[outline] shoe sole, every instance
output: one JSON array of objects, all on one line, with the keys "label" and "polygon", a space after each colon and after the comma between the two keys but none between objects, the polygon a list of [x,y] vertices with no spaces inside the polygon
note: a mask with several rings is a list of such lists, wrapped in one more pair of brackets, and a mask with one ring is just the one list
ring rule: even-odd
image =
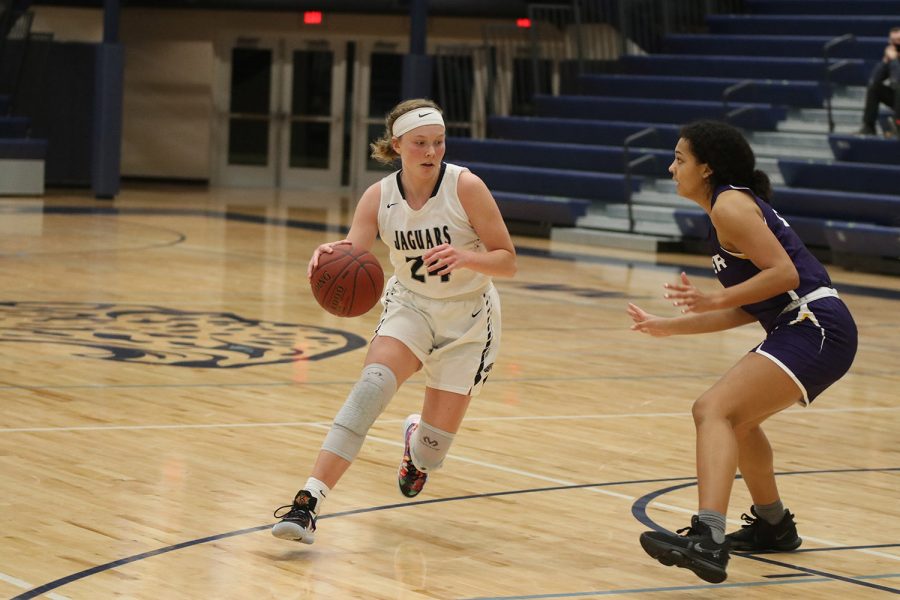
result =
[{"label": "shoe sole", "polygon": [[294,541],[306,544],[313,544],[315,540],[315,533],[306,530],[294,523],[285,522],[281,522],[274,525],[271,531],[272,535],[277,538],[290,541]]},{"label": "shoe sole", "polygon": [[800,547],[802,543],[802,538],[798,537],[789,544],[767,547],[762,547],[751,544],[744,544],[728,538],[731,546],[731,550],[742,552],[790,552]]},{"label": "shoe sole", "polygon": [[717,565],[687,555],[682,548],[641,535],[640,540],[641,546],[649,556],[666,566],[675,566],[689,570],[705,581],[716,584],[725,581],[727,577],[727,572]]}]

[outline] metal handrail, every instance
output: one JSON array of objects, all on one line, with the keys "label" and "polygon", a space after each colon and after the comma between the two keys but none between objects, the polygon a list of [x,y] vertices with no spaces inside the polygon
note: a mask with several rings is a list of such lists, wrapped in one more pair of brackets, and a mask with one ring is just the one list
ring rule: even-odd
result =
[{"label": "metal handrail", "polygon": [[856,40],[856,36],[850,32],[832,39],[823,45],[824,77],[824,86],[829,133],[833,132],[835,127],[832,111],[832,97],[831,72],[850,63],[846,60],[840,61],[833,66],[829,65],[829,53],[831,49],[843,43]]},{"label": "metal handrail", "polygon": [[745,105],[737,108],[729,112],[724,114],[724,121],[729,122],[735,117],[746,112],[749,112],[756,109],[756,106]]},{"label": "metal handrail", "polygon": [[[723,91],[722,98],[723,107],[722,111],[726,122],[734,115],[728,111],[728,101],[730,96],[741,89],[757,85],[757,81],[749,79],[744,79],[730,86]],[[734,114],[738,113],[749,107],[742,107],[737,109]]]},{"label": "metal handrail", "polygon": [[634,160],[629,160],[629,153],[630,145],[636,141],[646,136],[653,135],[658,139],[658,130],[654,127],[648,127],[626,137],[623,143],[623,162],[625,174],[626,194],[629,228],[629,233],[634,233],[635,222],[633,213],[632,184],[632,172],[633,168],[649,160],[657,160],[653,154],[646,153]]}]

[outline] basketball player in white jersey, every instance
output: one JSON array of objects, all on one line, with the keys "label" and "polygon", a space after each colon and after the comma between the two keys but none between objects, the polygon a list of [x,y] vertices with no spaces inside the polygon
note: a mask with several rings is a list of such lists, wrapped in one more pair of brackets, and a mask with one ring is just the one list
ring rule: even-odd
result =
[{"label": "basketball player in white jersey", "polygon": [[513,276],[517,270],[515,250],[494,198],[482,180],[464,168],[443,162],[445,151],[445,126],[439,106],[429,100],[417,99],[402,102],[387,115],[385,135],[372,145],[372,156],[387,165],[401,159],[401,169],[369,187],[362,195],[346,239],[318,246],[309,262],[309,278],[322,253],[332,253],[335,245],[348,244],[370,250],[378,234],[389,249],[394,273],[386,285],[382,301],[384,308],[366,356],[362,373],[336,417],[305,485],[296,495],[292,504],[275,510],[280,521],[271,530],[275,537],[311,544],[315,539],[316,518],[327,496],[356,457],[368,431],[402,383],[420,369],[424,369],[426,389],[422,413],[408,416],[403,428],[405,448],[398,475],[399,491],[410,498],[420,493],[429,473],[441,466],[473,396],[480,392],[498,353],[501,332],[499,298],[491,280],[492,276]]}]

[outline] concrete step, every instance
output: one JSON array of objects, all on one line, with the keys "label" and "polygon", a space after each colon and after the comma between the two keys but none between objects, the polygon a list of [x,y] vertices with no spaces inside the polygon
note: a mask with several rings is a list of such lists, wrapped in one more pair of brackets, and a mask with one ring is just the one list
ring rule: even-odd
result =
[{"label": "concrete step", "polygon": [[588,229],[623,231],[627,231],[629,227],[627,216],[622,216],[614,217],[609,214],[590,214],[579,218],[576,223],[577,227]]},{"label": "concrete step", "polygon": [[755,131],[748,133],[748,140],[753,144],[768,146],[782,147],[788,149],[792,152],[795,149],[817,149],[828,145],[827,134],[823,132],[799,133],[788,133],[777,131]]},{"label": "concrete step", "polygon": [[[827,134],[829,129],[827,121],[814,121],[798,119],[788,119],[779,123],[777,127],[778,131],[786,133],[812,133]],[[851,134],[856,133],[859,129],[861,125],[861,119],[852,123],[835,123],[834,133]]]},{"label": "concrete step", "polygon": [[[832,107],[832,119],[837,124],[852,124],[858,127],[862,120],[863,106],[860,105],[857,109],[841,108]],[[826,109],[795,109],[788,112],[788,119],[795,119],[805,121],[812,121],[824,123],[828,123],[828,115]]]},{"label": "concrete step", "polygon": [[[674,222],[674,215],[676,208],[668,206],[633,205],[632,210],[633,218],[637,221]],[[628,220],[628,204],[612,204],[607,207],[607,217]],[[580,220],[577,225],[582,225]]]},{"label": "concrete step", "polygon": [[865,100],[867,90],[865,86],[834,86],[832,93],[832,103],[846,103],[849,107],[858,106],[862,106]]},{"label": "concrete step", "polygon": [[645,185],[642,191],[632,196],[632,201],[637,204],[656,206],[666,206],[678,208],[685,208],[694,207],[697,205],[691,201],[681,197],[675,193],[674,182],[668,181],[672,184],[670,189],[661,190],[656,186],[651,186]]},{"label": "concrete step", "polygon": [[769,176],[771,183],[776,184],[782,184],[784,182],[777,163],[779,157],[784,156],[784,153],[778,153],[774,155],[761,155],[756,152],[756,168],[763,171]]},{"label": "concrete step", "polygon": [[[788,156],[796,158],[809,159],[824,159],[833,158],[833,153],[827,143],[827,141],[822,141],[826,145],[814,148],[775,146],[768,146],[756,144],[751,145],[758,159],[769,158],[776,160]],[[773,179],[777,172],[763,167],[758,167],[767,172]]]},{"label": "concrete step", "polygon": [[[681,238],[681,230],[676,221],[674,215],[677,208],[672,206],[652,206],[634,204],[632,208],[632,217],[634,221],[634,232],[643,234],[658,235],[675,238]],[[576,221],[576,226],[584,229],[628,232],[629,228],[629,210],[627,204],[608,204],[603,212],[597,211],[580,218]]]},{"label": "concrete step", "polygon": [[553,228],[551,232],[551,241],[574,243],[604,247],[650,252],[666,252],[679,250],[682,245],[680,240],[671,236],[592,229],[576,227],[577,228]]}]

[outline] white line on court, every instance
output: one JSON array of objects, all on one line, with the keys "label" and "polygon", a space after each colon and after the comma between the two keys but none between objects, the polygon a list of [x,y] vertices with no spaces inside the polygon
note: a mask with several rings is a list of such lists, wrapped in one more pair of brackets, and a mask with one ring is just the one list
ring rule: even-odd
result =
[{"label": "white line on court", "polygon": [[[330,425],[331,421],[298,422],[288,421],[284,422],[184,424],[122,425],[104,425],[49,427],[0,428],[0,433],[70,432],[77,431],[158,430],[237,428],[289,427]],[[569,420],[611,420],[615,419],[689,417],[690,412],[655,412],[650,413],[599,414],[577,415],[547,415],[491,417],[466,417],[465,422],[540,421]],[[900,412],[900,406],[893,407],[864,407],[796,409],[780,413],[780,418],[796,415],[806,417],[818,414],[849,413]],[[380,423],[401,423],[404,419],[381,419]]]},{"label": "white line on court", "polygon": [[[457,455],[449,454],[447,458],[491,469],[559,485],[566,486],[576,486],[578,483],[502,466]],[[604,488],[584,487],[579,489],[590,492],[601,494],[626,500],[632,503],[637,499],[633,496],[611,491]],[[696,514],[695,510],[660,502],[653,502],[652,506],[690,515]],[[854,551],[892,560],[900,561],[900,556],[867,549],[854,549]],[[835,547],[841,547],[847,544],[804,535],[805,540],[813,541],[824,546]],[[387,439],[369,434],[366,439],[397,447],[403,447],[404,444],[396,440]],[[315,426],[325,430],[330,429],[330,424],[318,424]],[[728,521],[734,524],[744,524],[740,520],[729,519]]]},{"label": "white line on court", "polygon": [[[250,423],[222,424],[164,425],[104,426],[63,427],[53,428],[16,428],[0,429],[0,433],[141,430],[213,429],[218,428],[286,427],[303,426],[326,430],[331,427],[331,422],[310,422]],[[465,421],[491,421],[556,420],[637,418],[650,417],[685,417],[689,414],[681,411],[667,413],[642,413],[616,414],[537,416],[489,417],[469,417]],[[568,486],[581,485],[575,482],[549,477],[535,473],[503,466],[452,454],[448,458],[479,466],[557,485]],[[807,416],[813,414],[859,412],[891,412],[900,410],[900,407],[860,407],[858,408],[846,408],[785,411],[782,415],[800,414]],[[634,502],[635,497],[601,488],[586,487],[580,489]],[[695,510],[660,502],[654,502],[652,506],[686,514],[694,514]],[[900,557],[868,549],[855,549],[854,551],[892,560],[900,561]],[[370,435],[366,439],[401,448],[402,442]],[[828,540],[806,536],[806,539],[825,546],[838,547],[846,545]],[[384,419],[381,423],[401,423],[402,419]],[[730,519],[731,523],[740,524],[742,522]]]},{"label": "white line on court", "polygon": [[[32,589],[36,586],[25,581],[5,574],[0,571],[0,581],[3,581],[21,589],[26,590]],[[53,600],[70,600],[69,598],[49,591],[45,596]]]}]

